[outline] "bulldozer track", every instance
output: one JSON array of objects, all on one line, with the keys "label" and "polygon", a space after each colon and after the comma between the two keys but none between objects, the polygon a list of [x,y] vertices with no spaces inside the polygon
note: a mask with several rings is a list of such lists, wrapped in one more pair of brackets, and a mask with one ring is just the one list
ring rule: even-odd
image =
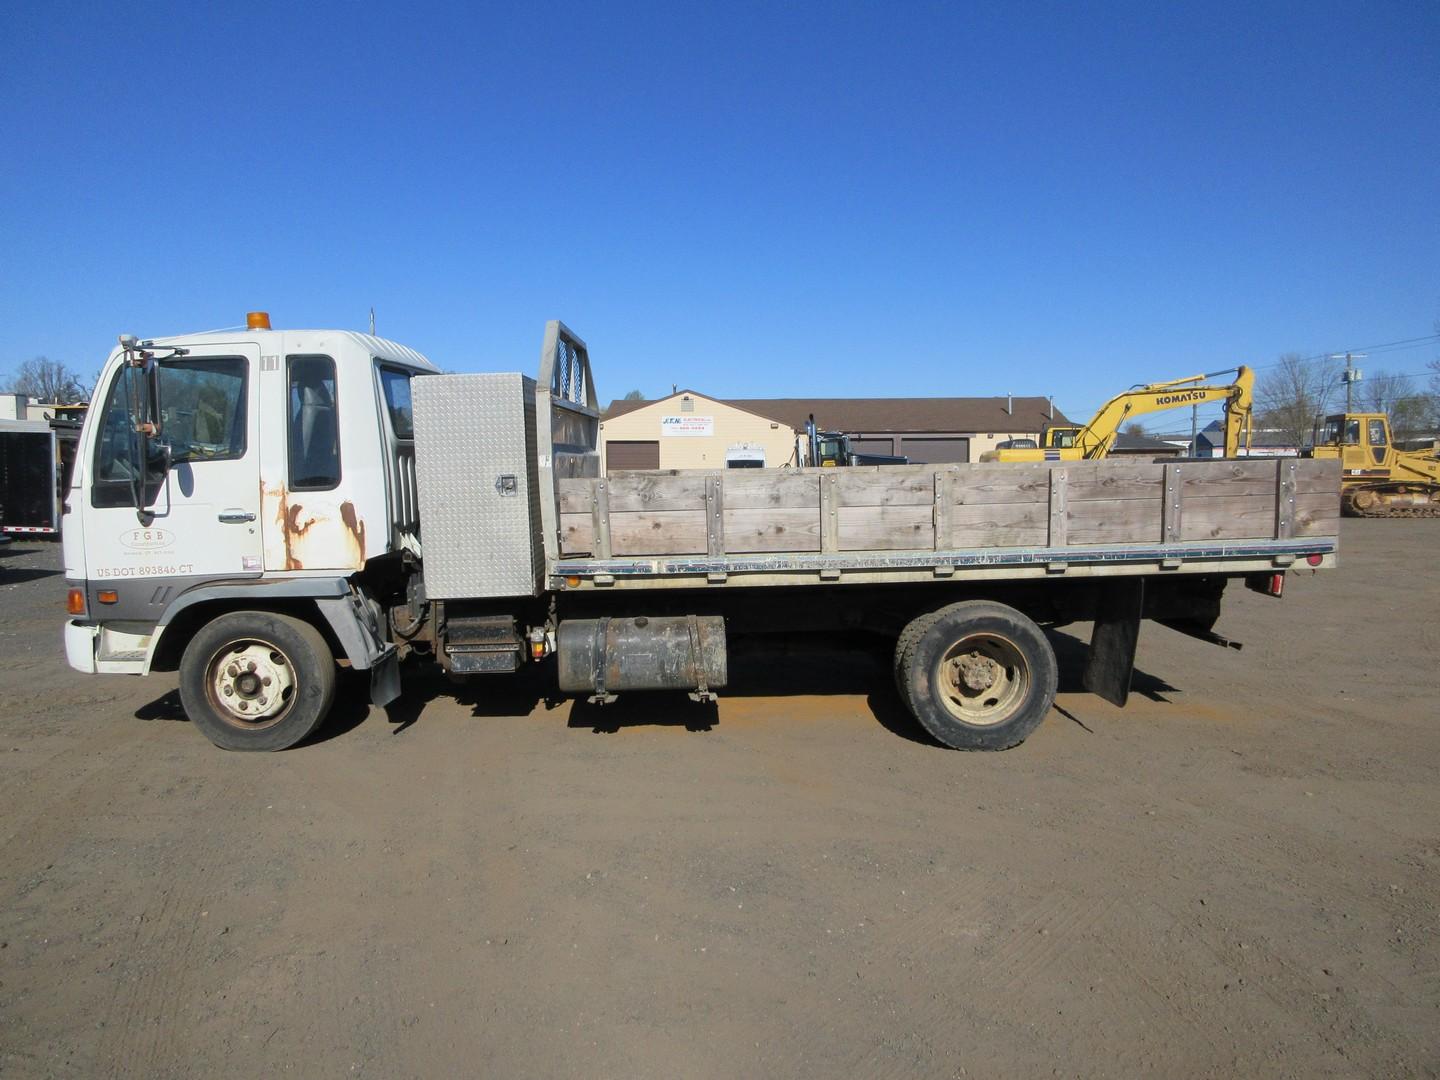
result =
[{"label": "bulldozer track", "polygon": [[[1364,507],[1357,505],[1356,498],[1360,491],[1344,492],[1342,499],[1342,511],[1346,516],[1368,518],[1440,518],[1440,488],[1412,493],[1391,493],[1370,489],[1378,500],[1372,504]],[[1428,501],[1418,504],[1385,503],[1384,499],[1393,496],[1402,498],[1409,497],[1422,498]]]}]

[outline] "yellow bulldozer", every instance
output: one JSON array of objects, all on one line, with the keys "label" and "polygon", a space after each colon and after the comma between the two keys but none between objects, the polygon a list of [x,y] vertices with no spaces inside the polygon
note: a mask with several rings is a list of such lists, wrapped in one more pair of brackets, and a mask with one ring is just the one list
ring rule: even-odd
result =
[{"label": "yellow bulldozer", "polygon": [[[1253,403],[1254,373],[1249,367],[1241,367],[1169,381],[1137,386],[1116,396],[1106,403],[1084,427],[1052,426],[1043,433],[1040,447],[1003,447],[981,453],[979,461],[1024,462],[1095,459],[1105,457],[1113,446],[1123,424],[1134,417],[1183,406],[1223,402],[1225,407],[1225,457],[1237,456],[1240,446],[1249,444]],[[1206,381],[1230,374],[1235,376],[1232,382],[1220,383]]]},{"label": "yellow bulldozer", "polygon": [[1394,447],[1388,420],[1385,413],[1346,413],[1327,416],[1322,427],[1316,431],[1310,457],[1340,459],[1342,482],[1342,511],[1351,517],[1440,517],[1440,449],[1401,451]]}]

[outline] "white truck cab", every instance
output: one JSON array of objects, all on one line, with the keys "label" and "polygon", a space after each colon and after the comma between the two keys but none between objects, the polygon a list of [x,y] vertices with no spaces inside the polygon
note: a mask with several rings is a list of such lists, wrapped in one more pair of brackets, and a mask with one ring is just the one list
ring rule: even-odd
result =
[{"label": "white truck cab", "polygon": [[91,419],[84,427],[65,507],[64,562],[70,589],[65,637],[68,662],[82,672],[142,673],[178,665],[180,637],[200,611],[240,596],[319,601],[343,652],[355,667],[381,664],[388,652],[377,632],[370,641],[356,639],[354,610],[375,624],[349,581],[358,572],[378,573],[419,547],[410,378],[438,371],[422,354],[394,342],[345,330],[272,330],[267,314],[256,312],[245,329],[141,341],[125,336],[102,368]]}]

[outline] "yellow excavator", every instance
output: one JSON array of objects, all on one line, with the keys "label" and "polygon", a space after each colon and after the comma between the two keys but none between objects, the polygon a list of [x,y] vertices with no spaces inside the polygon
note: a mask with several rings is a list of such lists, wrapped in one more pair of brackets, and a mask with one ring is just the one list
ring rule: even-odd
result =
[{"label": "yellow excavator", "polygon": [[1440,517],[1440,449],[1401,451],[1394,448],[1388,420],[1385,413],[1345,413],[1328,416],[1317,433],[1309,457],[1341,460],[1342,511],[1351,517]]},{"label": "yellow excavator", "polygon": [[[1223,402],[1225,407],[1225,457],[1235,457],[1242,444],[1249,444],[1253,403],[1254,372],[1245,365],[1232,369],[1180,379],[1134,387],[1109,400],[1084,427],[1054,426],[1044,431],[1041,446],[1032,448],[999,448],[982,453],[979,461],[1025,462],[1103,458],[1113,446],[1123,424],[1133,417],[1183,406]],[[1234,373],[1233,382],[1215,383],[1207,380]]]}]

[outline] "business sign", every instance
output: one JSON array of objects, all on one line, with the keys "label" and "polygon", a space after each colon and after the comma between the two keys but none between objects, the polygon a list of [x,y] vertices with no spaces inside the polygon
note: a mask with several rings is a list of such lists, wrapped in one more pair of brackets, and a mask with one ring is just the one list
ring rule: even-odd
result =
[{"label": "business sign", "polygon": [[714,416],[679,415],[677,416],[663,416],[661,422],[661,433],[665,436],[706,437],[714,435]]}]

